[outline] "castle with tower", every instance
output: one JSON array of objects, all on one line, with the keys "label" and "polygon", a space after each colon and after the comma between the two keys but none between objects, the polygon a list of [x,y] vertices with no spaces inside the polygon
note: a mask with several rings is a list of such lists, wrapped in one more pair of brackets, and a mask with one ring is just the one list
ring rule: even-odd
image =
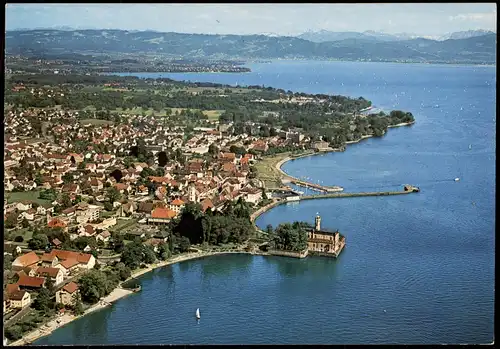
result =
[{"label": "castle with tower", "polygon": [[337,257],[345,245],[345,237],[341,235],[338,231],[333,232],[325,231],[321,230],[321,218],[318,213],[315,218],[315,222],[314,229],[308,232],[308,252],[310,253],[329,256]]}]

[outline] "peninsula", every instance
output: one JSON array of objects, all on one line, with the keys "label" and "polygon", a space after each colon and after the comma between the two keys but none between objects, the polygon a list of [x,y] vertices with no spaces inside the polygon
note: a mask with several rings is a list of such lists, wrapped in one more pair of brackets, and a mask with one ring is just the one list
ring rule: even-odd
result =
[{"label": "peninsula", "polygon": [[[107,305],[133,292],[126,289],[126,282],[154,268],[184,260],[220,253],[249,253],[270,254],[274,251],[318,253],[338,257],[346,241],[338,232],[329,234],[320,229],[319,219],[314,228],[299,223],[266,231],[256,230],[253,222],[257,215],[268,208],[297,198],[281,199],[272,194],[273,188],[286,189],[274,161],[270,170],[265,165],[276,155],[294,156],[344,148],[346,143],[372,136],[383,136],[388,127],[414,121],[411,113],[400,111],[365,115],[359,111],[371,107],[371,102],[361,98],[300,93],[262,86],[233,86],[209,83],[191,83],[166,79],[148,79],[92,74],[42,73],[7,74],[5,87],[4,208],[4,314],[5,336],[15,344],[31,341],[66,322]],[[301,244],[291,247],[275,236],[299,233]],[[258,248],[268,243],[271,247],[267,253]],[[325,194],[342,197],[345,193],[329,192]]]}]

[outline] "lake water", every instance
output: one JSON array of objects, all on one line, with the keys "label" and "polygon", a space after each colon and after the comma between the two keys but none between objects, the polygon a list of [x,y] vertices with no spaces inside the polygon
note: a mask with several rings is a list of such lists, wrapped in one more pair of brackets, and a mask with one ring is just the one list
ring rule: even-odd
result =
[{"label": "lake water", "polygon": [[[80,319],[39,340],[34,344],[239,344],[284,343],[347,344],[390,343],[395,344],[492,343],[494,329],[495,159],[496,80],[494,67],[342,62],[292,62],[250,65],[252,72],[243,74],[161,74],[174,79],[246,85],[266,85],[293,91],[363,96],[384,110],[400,109],[412,112],[417,120],[415,126],[392,129],[382,138],[373,138],[348,146],[347,151],[300,159],[285,164],[283,169],[291,175],[330,185],[342,185],[347,192],[399,188],[406,183],[420,186],[421,193],[402,196],[312,200],[280,206],[259,217],[257,224],[263,227],[293,220],[313,221],[316,213],[321,215],[323,228],[340,230],[346,237],[347,245],[339,259],[318,258],[296,259],[242,255],[218,256],[181,263],[148,274],[140,279],[143,289],[140,293],[121,300],[111,307]],[[202,320],[196,324],[193,312],[200,307]],[[156,77],[160,74],[135,74]]]}]

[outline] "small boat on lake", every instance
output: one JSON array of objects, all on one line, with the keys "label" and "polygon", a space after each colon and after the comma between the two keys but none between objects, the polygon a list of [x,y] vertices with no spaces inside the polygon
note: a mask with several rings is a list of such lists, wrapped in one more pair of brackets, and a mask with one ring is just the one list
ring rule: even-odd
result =
[{"label": "small boat on lake", "polygon": [[197,319],[199,320],[200,318],[200,313],[199,308],[197,308],[196,313],[197,314],[195,314]]},{"label": "small boat on lake", "polygon": [[454,179],[455,182],[457,182],[461,179],[457,177],[457,178]]}]

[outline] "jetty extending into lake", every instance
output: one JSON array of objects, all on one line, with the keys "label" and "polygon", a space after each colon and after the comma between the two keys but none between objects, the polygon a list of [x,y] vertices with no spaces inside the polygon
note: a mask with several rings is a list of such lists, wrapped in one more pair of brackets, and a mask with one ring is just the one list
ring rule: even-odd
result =
[{"label": "jetty extending into lake", "polygon": [[[331,193],[312,195],[301,195],[292,190],[288,190],[290,195],[278,198],[273,198],[272,202],[256,211],[251,215],[250,219],[257,229],[262,232],[255,224],[255,220],[261,215],[270,209],[282,204],[304,200],[321,199],[341,198],[352,197],[382,196],[403,195],[421,192],[419,187],[407,184],[403,188],[403,190],[397,191],[364,192],[344,193]],[[276,188],[269,191],[275,190],[282,193],[287,191],[288,188],[284,187],[285,188]]]}]

